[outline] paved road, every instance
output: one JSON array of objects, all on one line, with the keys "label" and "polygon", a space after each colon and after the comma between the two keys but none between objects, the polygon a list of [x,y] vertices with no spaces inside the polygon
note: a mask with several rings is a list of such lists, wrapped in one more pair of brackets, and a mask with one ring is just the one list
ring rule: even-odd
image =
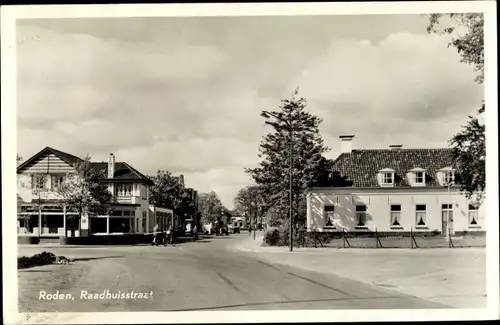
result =
[{"label": "paved road", "polygon": [[[19,312],[154,311],[227,310],[310,309],[346,309],[445,308],[449,307],[386,289],[342,278],[331,274],[312,272],[282,265],[276,265],[253,254],[230,251],[227,247],[245,239],[244,234],[234,237],[218,237],[168,248],[144,246],[69,247],[43,248],[56,254],[77,258],[75,264],[63,266],[53,265],[33,268],[19,271]],[[152,293],[151,297],[140,299],[81,299],[82,290],[91,293],[101,293],[105,290],[115,293]],[[40,292],[70,294],[75,299],[55,300],[40,300]],[[29,255],[41,250],[41,247],[25,247],[19,247],[20,255]]]}]

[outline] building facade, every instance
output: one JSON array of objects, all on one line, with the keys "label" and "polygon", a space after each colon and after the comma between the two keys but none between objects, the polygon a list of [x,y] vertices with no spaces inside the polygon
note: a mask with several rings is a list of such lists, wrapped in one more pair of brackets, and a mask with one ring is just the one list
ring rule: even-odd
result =
[{"label": "building facade", "polygon": [[90,217],[86,215],[79,217],[79,213],[68,206],[56,189],[70,175],[76,173],[75,165],[84,160],[73,155],[52,148],[47,147],[17,167],[18,191],[18,235],[23,236],[58,237],[63,236],[81,236],[115,234],[144,233],[148,231],[148,217],[150,213],[149,196],[149,187],[153,184],[150,179],[125,162],[116,162],[114,154],[110,154],[108,162],[92,162],[91,167],[102,172],[106,176],[99,180],[106,185],[112,196],[112,200],[107,206],[108,214]]},{"label": "building facade", "polygon": [[353,232],[370,232],[375,231],[387,233],[422,232],[438,233],[444,236],[475,232],[485,232],[485,207],[470,200],[460,192],[459,181],[452,166],[451,149],[402,149],[400,145],[385,149],[351,150],[350,145],[354,136],[342,136],[341,141],[342,154],[334,161],[334,171],[339,173],[343,180],[342,186],[326,188],[310,188],[307,194],[307,231],[328,232],[348,231]]}]

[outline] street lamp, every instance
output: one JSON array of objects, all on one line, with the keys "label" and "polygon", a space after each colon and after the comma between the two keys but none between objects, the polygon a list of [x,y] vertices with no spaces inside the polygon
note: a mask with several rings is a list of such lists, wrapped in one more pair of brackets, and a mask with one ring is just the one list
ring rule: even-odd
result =
[{"label": "street lamp", "polygon": [[[450,240],[451,232],[451,223],[453,220],[454,201],[454,197],[452,201],[451,212],[451,217],[450,214],[450,210],[448,210],[447,217],[447,237],[448,241]],[[455,180],[454,173],[452,172],[450,172],[450,176],[449,180],[447,184],[448,190],[448,197],[450,200],[451,196],[451,190],[450,192],[451,187],[454,183],[454,178]]]},{"label": "street lamp", "polygon": [[[261,116],[267,119],[273,117],[283,122],[287,125],[289,133],[290,143],[289,152],[290,150],[289,172],[290,202],[289,201],[290,224],[290,251],[293,251],[293,191],[292,193],[293,180],[292,178],[293,172],[293,127],[291,121],[284,119],[273,113],[266,111],[262,111]],[[266,121],[266,124],[276,126],[276,124],[268,121]]]}]

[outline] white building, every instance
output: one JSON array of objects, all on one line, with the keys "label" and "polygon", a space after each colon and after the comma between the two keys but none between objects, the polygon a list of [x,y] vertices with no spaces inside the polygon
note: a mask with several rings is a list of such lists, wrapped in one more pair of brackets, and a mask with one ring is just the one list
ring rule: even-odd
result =
[{"label": "white building", "polygon": [[113,201],[108,205],[109,211],[108,215],[89,217],[84,214],[80,220],[77,212],[69,208],[61,196],[57,192],[57,188],[69,174],[75,173],[75,164],[83,160],[79,157],[48,147],[47,147],[17,167],[18,191],[18,235],[23,236],[34,236],[49,237],[70,236],[73,229],[75,236],[83,236],[109,234],[144,233],[148,231],[148,214],[150,210],[149,199],[149,187],[153,184],[150,179],[125,162],[116,162],[114,154],[110,154],[109,162],[92,162],[90,166],[102,172],[104,177],[99,181],[107,185],[113,197]]},{"label": "white building", "polygon": [[334,170],[342,178],[337,187],[309,189],[307,196],[307,231],[328,232],[336,232],[344,229],[350,232],[365,232],[376,231],[386,233],[425,232],[438,232],[442,235],[475,232],[485,232],[485,207],[472,204],[460,191],[459,181],[452,167],[451,149],[402,149],[399,145],[384,149],[351,150],[352,136],[341,136],[342,152],[334,163]]}]

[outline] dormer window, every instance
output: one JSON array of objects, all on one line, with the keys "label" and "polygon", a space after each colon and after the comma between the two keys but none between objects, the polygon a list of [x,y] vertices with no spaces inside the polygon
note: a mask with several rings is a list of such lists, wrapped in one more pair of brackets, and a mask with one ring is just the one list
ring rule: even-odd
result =
[{"label": "dormer window", "polygon": [[391,169],[387,168],[379,171],[379,181],[381,186],[393,186],[395,181],[395,176],[394,178],[395,171]]},{"label": "dormer window", "polygon": [[384,174],[383,172],[383,184],[389,185],[394,183],[393,173],[389,172],[385,172]]},{"label": "dormer window", "polygon": [[415,172],[415,183],[417,184],[421,184],[425,183],[425,173],[423,172]]},{"label": "dormer window", "polygon": [[449,186],[454,184],[455,182],[455,173],[454,169],[450,167],[446,167],[446,168],[441,169],[438,174],[441,184],[441,186]]},{"label": "dormer window", "polygon": [[444,172],[443,173],[443,183],[447,185],[449,184],[453,184],[454,182],[454,172],[452,171],[446,171]]},{"label": "dormer window", "polygon": [[425,186],[426,182],[426,174],[425,169],[419,168],[415,168],[410,170],[409,176],[409,180],[412,186]]}]

